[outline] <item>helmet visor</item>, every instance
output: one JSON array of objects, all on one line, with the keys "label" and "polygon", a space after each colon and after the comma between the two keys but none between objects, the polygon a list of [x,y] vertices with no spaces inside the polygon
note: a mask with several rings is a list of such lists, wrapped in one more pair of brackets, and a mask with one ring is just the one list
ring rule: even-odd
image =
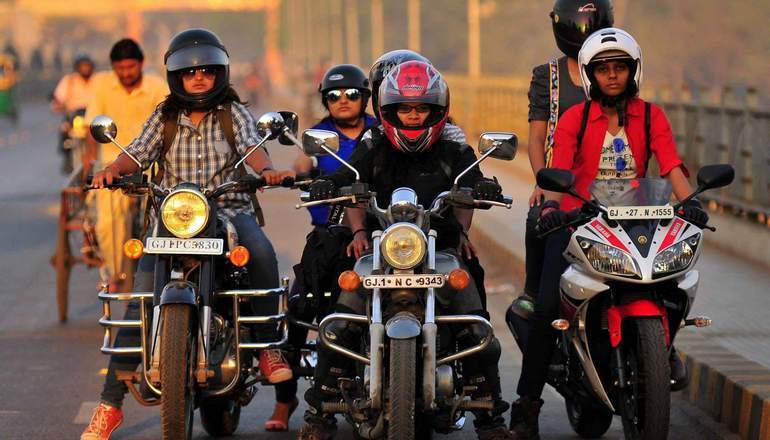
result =
[{"label": "helmet visor", "polygon": [[171,54],[166,61],[166,67],[167,71],[172,72],[198,66],[229,66],[229,58],[225,51],[217,47],[208,45],[193,45],[181,49]]}]

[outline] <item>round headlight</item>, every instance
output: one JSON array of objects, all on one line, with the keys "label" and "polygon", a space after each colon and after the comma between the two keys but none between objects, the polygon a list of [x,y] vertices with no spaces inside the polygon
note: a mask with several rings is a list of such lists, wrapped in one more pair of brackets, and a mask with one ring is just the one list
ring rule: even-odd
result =
[{"label": "round headlight", "polygon": [[413,225],[409,224],[396,224],[387,229],[382,235],[381,250],[382,254],[386,262],[393,267],[397,269],[409,269],[419,264],[424,258],[427,248],[427,243],[424,235],[420,229]]},{"label": "round headlight", "polygon": [[209,212],[209,206],[204,196],[196,191],[188,190],[178,190],[167,197],[161,206],[161,216],[164,226],[175,236],[181,238],[189,238],[198,234],[207,224]]}]

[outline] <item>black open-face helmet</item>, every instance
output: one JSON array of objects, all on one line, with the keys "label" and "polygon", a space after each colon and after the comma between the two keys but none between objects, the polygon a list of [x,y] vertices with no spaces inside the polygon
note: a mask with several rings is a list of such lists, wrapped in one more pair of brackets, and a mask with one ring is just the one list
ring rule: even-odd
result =
[{"label": "black open-face helmet", "polygon": [[614,26],[614,12],[611,0],[557,0],[550,15],[554,34],[558,48],[569,57],[577,59],[579,50],[587,37],[597,30]]},{"label": "black open-face helmet", "polygon": [[[172,95],[188,108],[196,110],[202,110],[211,108],[221,101],[226,94],[229,86],[229,56],[227,50],[218,36],[209,30],[198,28],[193,28],[181,32],[172,38],[164,58],[166,67],[168,84]],[[214,87],[208,92],[197,94],[190,94],[185,92],[182,81],[182,73],[188,70],[203,67],[215,68],[216,76]]]},{"label": "black open-face helmet", "polygon": [[326,72],[318,89],[321,95],[323,104],[327,108],[327,101],[326,92],[339,89],[358,89],[362,97],[361,115],[365,113],[369,98],[371,95],[369,88],[369,80],[364,72],[357,66],[350,64],[341,64],[332,67]]},{"label": "black open-face helmet", "polygon": [[403,49],[388,52],[379,57],[371,66],[369,74],[369,81],[372,92],[372,104],[376,118],[380,119],[378,100],[378,96],[381,83],[394,67],[408,61],[422,61],[431,64],[427,58],[414,51]]}]

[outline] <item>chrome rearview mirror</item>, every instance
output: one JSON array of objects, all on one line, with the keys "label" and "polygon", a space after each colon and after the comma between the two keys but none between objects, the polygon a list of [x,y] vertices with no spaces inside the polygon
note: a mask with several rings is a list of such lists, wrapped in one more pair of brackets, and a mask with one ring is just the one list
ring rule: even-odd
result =
[{"label": "chrome rearview mirror", "polygon": [[284,127],[281,134],[278,138],[278,141],[283,145],[295,145],[297,135],[299,126],[298,117],[296,113],[289,111],[279,111],[278,113],[282,116],[284,123]]},{"label": "chrome rearview mirror", "polygon": [[337,133],[332,131],[317,129],[307,129],[303,131],[302,144],[304,153],[309,156],[318,156],[327,154],[332,156],[344,166],[353,171],[356,177],[356,181],[360,181],[360,173],[346,161],[336,154],[339,150],[339,137]]},{"label": "chrome rearview mirror", "polygon": [[307,129],[303,131],[302,144],[303,150],[307,156],[315,156],[329,154],[329,150],[336,153],[339,149],[339,138],[338,134],[332,131],[317,129]]},{"label": "chrome rearview mirror", "polygon": [[113,120],[109,117],[104,115],[101,115],[94,118],[90,125],[90,131],[94,139],[98,142],[104,144],[110,143],[114,141],[117,134],[117,127]]},{"label": "chrome rearview mirror", "polygon": [[116,139],[117,131],[117,127],[114,121],[109,116],[103,115],[99,115],[94,118],[89,127],[91,134],[96,141],[103,144],[111,143],[118,147],[118,148],[138,165],[141,170],[142,167],[141,162],[132,155],[126,151],[124,147],[118,143]]},{"label": "chrome rearview mirror", "polygon": [[257,124],[258,135],[264,139],[275,139],[282,134],[285,123],[283,116],[277,112],[268,112],[259,117]]},{"label": "chrome rearview mirror", "polygon": [[517,137],[514,133],[498,132],[486,132],[481,135],[479,142],[479,151],[482,156],[489,156],[497,159],[509,161],[515,157],[517,151],[518,141]]}]

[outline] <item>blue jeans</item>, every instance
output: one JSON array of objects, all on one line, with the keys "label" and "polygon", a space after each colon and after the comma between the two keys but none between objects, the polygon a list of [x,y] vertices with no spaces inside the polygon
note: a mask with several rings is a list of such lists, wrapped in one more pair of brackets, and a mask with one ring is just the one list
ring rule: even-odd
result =
[{"label": "blue jeans", "polygon": [[[250,259],[247,265],[251,288],[273,288],[278,286],[279,281],[276,255],[271,243],[253,216],[240,214],[231,219],[238,234],[240,244],[247,248],[250,254]],[[116,378],[116,371],[135,371],[142,359],[136,355],[112,355],[110,359],[107,373],[101,397],[101,401],[115,407],[121,407],[125,395],[128,390],[125,384]],[[154,256],[144,255],[139,261],[134,280],[134,290],[138,292],[154,291]],[[141,334],[139,328],[120,328],[113,343],[115,347],[137,346],[141,345]],[[278,298],[272,298],[255,298],[251,304],[255,313],[261,315],[277,314]],[[124,316],[124,320],[138,320],[140,303],[132,300],[128,305]],[[274,326],[267,325],[257,328],[256,338],[271,338],[275,330]]]}]

